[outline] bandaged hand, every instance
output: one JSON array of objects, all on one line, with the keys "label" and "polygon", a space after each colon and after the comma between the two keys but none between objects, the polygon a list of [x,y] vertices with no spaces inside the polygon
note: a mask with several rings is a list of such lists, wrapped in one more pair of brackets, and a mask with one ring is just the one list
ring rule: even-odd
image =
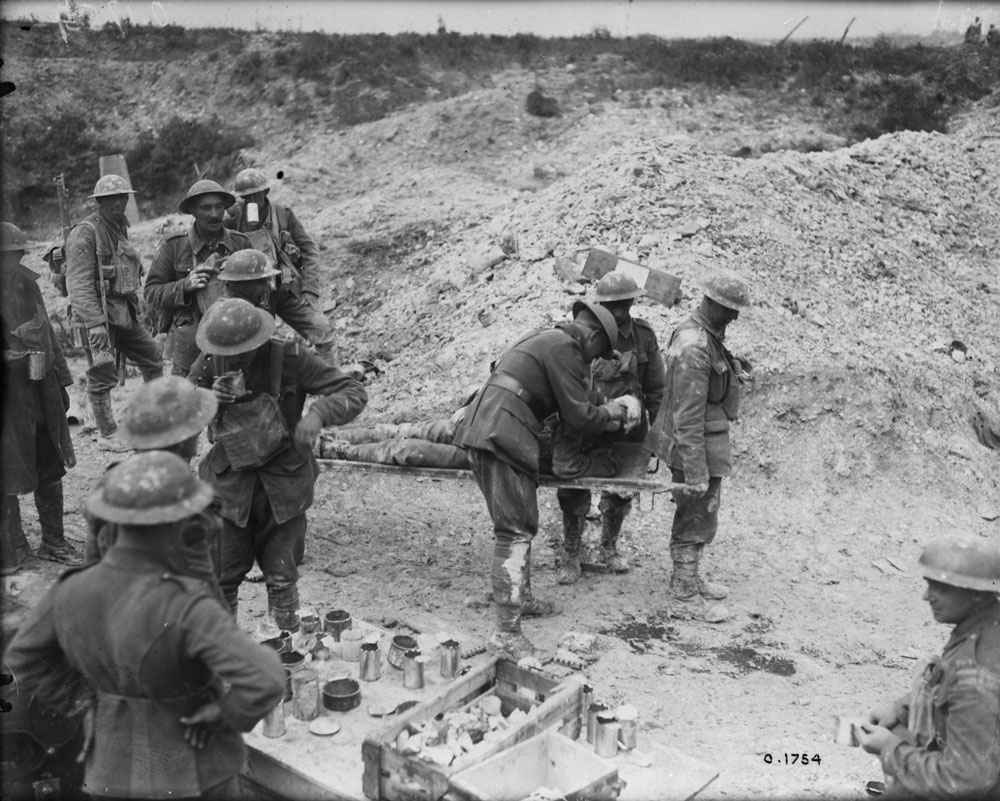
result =
[{"label": "bandaged hand", "polygon": [[643,410],[641,401],[637,398],[631,395],[626,395],[615,399],[620,403],[624,405],[626,414],[623,426],[624,431],[628,432],[632,430],[641,422]]},{"label": "bandaged hand", "polygon": [[609,413],[610,418],[604,429],[606,431],[617,431],[621,429],[627,417],[627,409],[624,403],[620,403],[621,399],[611,399],[601,407]]}]

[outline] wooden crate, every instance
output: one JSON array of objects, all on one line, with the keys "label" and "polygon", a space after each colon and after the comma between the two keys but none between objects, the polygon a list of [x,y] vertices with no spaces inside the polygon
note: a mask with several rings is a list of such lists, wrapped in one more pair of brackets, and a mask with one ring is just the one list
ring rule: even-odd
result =
[{"label": "wooden crate", "polygon": [[[367,798],[389,801],[438,801],[449,789],[451,776],[461,770],[547,730],[563,727],[570,731],[578,730],[582,715],[583,695],[582,684],[575,680],[562,683],[533,671],[520,668],[509,660],[495,657],[487,663],[450,683],[435,696],[402,715],[394,724],[379,734],[367,737],[362,746],[364,769],[362,787]],[[397,736],[411,725],[430,720],[443,713],[455,711],[487,694],[500,696],[506,711],[515,706],[529,712],[529,719],[507,731],[504,737],[471,755],[445,766],[400,753],[395,747]]]},{"label": "wooden crate", "polygon": [[622,786],[616,765],[598,756],[587,743],[580,744],[552,729],[486,759],[482,763],[456,773],[451,780],[451,795],[462,801],[520,801],[542,787],[558,792],[565,801],[613,801],[618,798]]},{"label": "wooden crate", "polygon": [[589,251],[582,273],[593,281],[597,281],[606,274],[613,271],[623,273],[634,279],[638,287],[645,289],[646,296],[671,308],[677,302],[680,296],[681,279],[661,269],[644,266],[621,258],[614,254],[595,248]]}]

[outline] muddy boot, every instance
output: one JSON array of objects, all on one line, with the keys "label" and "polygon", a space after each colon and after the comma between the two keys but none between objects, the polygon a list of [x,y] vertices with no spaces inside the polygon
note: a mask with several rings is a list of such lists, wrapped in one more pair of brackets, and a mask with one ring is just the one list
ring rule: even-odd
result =
[{"label": "muddy boot", "polygon": [[533,596],[530,577],[531,567],[530,561],[531,557],[531,546],[529,543],[523,582],[521,588],[521,617],[549,617],[561,614],[562,608],[554,602],[537,599]]},{"label": "muddy boot", "polygon": [[619,507],[614,509],[604,510],[601,516],[602,527],[601,540],[601,553],[602,559],[611,573],[625,573],[629,571],[629,566],[626,559],[617,552],[617,544],[622,524],[627,513],[627,507]]},{"label": "muddy boot", "polygon": [[669,589],[671,601],[671,609],[677,612],[674,616],[689,617],[702,611],[704,607],[704,601],[700,594],[698,587],[697,564],[697,553],[696,546],[675,544],[671,543],[670,549],[673,566],[673,572],[670,579]]},{"label": "muddy boot", "polygon": [[557,578],[557,584],[567,585],[576,583],[580,578],[582,574],[580,559],[583,532],[586,524],[586,516],[563,511],[563,532],[564,538],[561,559],[561,563]]},{"label": "muddy boot", "polygon": [[72,566],[82,565],[82,557],[79,551],[64,538],[64,503],[62,479],[56,479],[51,481],[40,483],[34,493],[34,498],[42,533],[42,541],[37,554],[40,558]]},{"label": "muddy boot", "polygon": [[[708,600],[720,600],[726,598],[730,592],[729,587],[723,584],[702,579],[699,574],[697,578],[698,591],[702,597]],[[703,545],[697,545],[699,561],[704,547]]]},{"label": "muddy boot", "polygon": [[299,631],[299,618],[297,610],[282,610],[272,609],[271,614],[272,618],[279,629],[293,633]]},{"label": "muddy boot", "polygon": [[536,650],[532,643],[521,631],[513,632],[506,632],[497,630],[490,635],[486,643],[488,650],[499,655],[504,656],[516,662],[525,657],[533,655]]},{"label": "muddy boot", "polygon": [[13,574],[22,566],[34,559],[34,555],[23,530],[18,497],[14,495],[3,495],[0,513],[0,540],[2,540],[2,564],[0,564],[0,573],[7,575]]},{"label": "muddy boot", "polygon": [[91,392],[88,393],[96,427],[99,433],[98,446],[100,450],[119,453],[124,453],[132,450],[120,440],[117,433],[118,427],[113,414],[109,392]]},{"label": "muddy boot", "polygon": [[497,625],[495,630],[487,640],[487,648],[516,661],[535,652],[534,647],[521,631],[521,593],[524,583],[524,566],[529,552],[527,546],[517,543],[507,545],[498,541],[495,548],[491,572],[491,577]]}]

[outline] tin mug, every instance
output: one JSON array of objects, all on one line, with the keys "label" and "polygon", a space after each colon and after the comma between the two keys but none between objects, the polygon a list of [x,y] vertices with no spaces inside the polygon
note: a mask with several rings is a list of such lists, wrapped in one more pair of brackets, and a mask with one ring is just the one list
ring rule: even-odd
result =
[{"label": "tin mug", "polygon": [[303,608],[299,610],[300,633],[305,634],[309,634],[316,633],[320,627],[320,622],[318,613],[311,609]]},{"label": "tin mug", "polygon": [[262,734],[266,737],[274,738],[283,736],[286,732],[284,709],[284,705],[283,701],[279,701],[279,703],[269,712],[264,716]]},{"label": "tin mug", "polygon": [[839,745],[845,746],[856,747],[860,745],[857,735],[857,728],[863,724],[863,721],[853,717],[845,716],[835,716],[834,721],[835,721],[834,742]]},{"label": "tin mug", "polygon": [[595,751],[598,756],[605,758],[611,758],[617,755],[621,727],[618,722],[613,721],[611,722],[599,722],[595,734]]},{"label": "tin mug", "polygon": [[43,352],[32,351],[27,354],[29,379],[33,381],[39,381],[44,379],[47,371],[47,355]]},{"label": "tin mug", "polygon": [[365,681],[377,681],[380,677],[381,654],[378,643],[366,642],[361,645],[359,663],[359,677]]},{"label": "tin mug", "polygon": [[440,673],[443,678],[451,679],[455,677],[458,673],[460,661],[460,644],[454,640],[447,640],[441,643],[440,660]]},{"label": "tin mug", "polygon": [[421,658],[420,650],[414,649],[406,652],[404,656],[402,664],[403,676],[403,686],[408,689],[421,689],[424,685],[424,666],[425,662]]},{"label": "tin mug", "polygon": [[589,704],[586,734],[588,744],[594,744],[597,725],[597,718],[598,714],[607,710],[607,705],[599,702]]},{"label": "tin mug", "polygon": [[292,672],[291,676],[292,686],[292,715],[299,720],[307,721],[315,719],[319,713],[319,687],[317,671],[311,668],[301,668]]},{"label": "tin mug", "polygon": [[341,641],[342,633],[346,630],[352,628],[352,616],[346,610],[337,609],[326,612],[323,625],[324,631],[332,635],[337,642]]}]

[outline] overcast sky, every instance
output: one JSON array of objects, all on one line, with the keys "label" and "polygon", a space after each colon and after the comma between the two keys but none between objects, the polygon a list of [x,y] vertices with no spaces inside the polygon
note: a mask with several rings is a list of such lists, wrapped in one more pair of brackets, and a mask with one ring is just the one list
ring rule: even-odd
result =
[{"label": "overcast sky", "polygon": [[[795,31],[794,39],[839,38],[853,18],[849,38],[869,38],[878,35],[961,33],[977,14],[984,20],[984,32],[989,22],[1000,23],[1000,4],[993,2],[824,2],[817,0],[806,2],[740,2],[733,0],[383,0],[300,0],[280,3],[251,0],[125,0],[108,2],[75,2],[76,6],[88,12],[95,27],[126,16],[137,24],[170,23],[191,27],[234,27],[300,31],[318,30],[337,33],[402,32],[434,33],[442,21],[447,29],[463,33],[501,34],[532,33],[543,36],[567,36],[590,33],[596,28],[606,28],[615,36],[651,34],[668,38],[696,38],[724,35],[747,39],[781,39],[805,17],[809,18]],[[69,0],[2,0],[0,12],[4,18],[35,18],[41,21],[56,21]]]}]

